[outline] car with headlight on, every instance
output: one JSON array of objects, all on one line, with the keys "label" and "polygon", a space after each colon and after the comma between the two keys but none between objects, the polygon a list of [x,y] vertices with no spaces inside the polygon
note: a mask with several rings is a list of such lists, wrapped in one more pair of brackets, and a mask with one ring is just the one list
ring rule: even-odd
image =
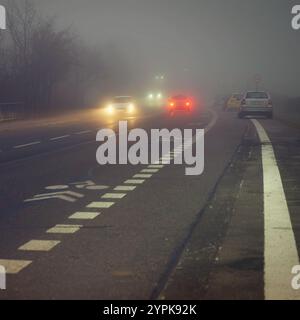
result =
[{"label": "car with headlight on", "polygon": [[113,114],[124,112],[122,113],[132,114],[136,112],[136,103],[132,96],[118,96],[116,97],[114,97],[107,105],[106,109],[108,114],[115,115]]},{"label": "car with headlight on", "polygon": [[252,115],[261,115],[266,116],[266,117],[271,119],[273,116],[273,107],[271,98],[269,94],[269,93],[262,91],[248,91],[245,95],[241,102],[238,115],[239,118],[244,118],[245,116]]},{"label": "car with headlight on", "polygon": [[146,103],[151,106],[158,106],[163,104],[164,100],[164,96],[162,92],[158,91],[154,92],[150,92],[146,97]]},{"label": "car with headlight on", "polygon": [[180,94],[176,95],[175,95],[168,99],[168,104],[167,106],[169,114],[173,114],[176,112],[191,112],[193,107],[193,103],[192,98],[188,97],[188,96]]}]

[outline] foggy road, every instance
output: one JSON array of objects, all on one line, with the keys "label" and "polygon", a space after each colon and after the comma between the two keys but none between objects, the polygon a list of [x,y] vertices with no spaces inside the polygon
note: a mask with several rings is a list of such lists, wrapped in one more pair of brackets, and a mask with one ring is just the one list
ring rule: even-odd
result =
[{"label": "foggy road", "polygon": [[[170,117],[158,112],[132,116],[127,120],[130,128],[140,127],[148,131],[152,128],[205,128],[205,170],[201,176],[185,176],[184,165],[165,164],[100,166],[96,162],[96,132],[103,127],[117,128],[116,120],[103,121],[95,117],[22,128],[15,130],[1,130],[0,175],[1,179],[0,202],[0,263],[7,269],[7,290],[0,292],[0,299],[237,299],[300,298],[300,292],[290,289],[292,263],[299,264],[298,257],[300,246],[299,190],[300,186],[300,130],[283,124],[277,120],[255,119],[237,119],[236,113],[226,112],[208,106],[192,116]],[[280,195],[288,207],[281,207],[276,217],[283,223],[284,232],[269,224],[267,203],[271,205]],[[284,190],[275,197],[266,182],[271,173],[264,170],[263,162],[272,159],[273,187],[282,185]],[[269,243],[276,232],[283,232],[275,246]],[[275,274],[279,264],[282,274]],[[282,289],[278,293],[276,285]],[[272,157],[273,150],[276,161]]]}]

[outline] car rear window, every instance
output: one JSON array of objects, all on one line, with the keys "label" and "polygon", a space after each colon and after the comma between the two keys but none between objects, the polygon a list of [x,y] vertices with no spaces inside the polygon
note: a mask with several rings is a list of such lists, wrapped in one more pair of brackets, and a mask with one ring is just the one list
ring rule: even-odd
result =
[{"label": "car rear window", "polygon": [[268,94],[265,92],[248,92],[246,95],[246,99],[268,99]]},{"label": "car rear window", "polygon": [[176,95],[175,97],[174,95],[172,99],[177,100],[183,100],[187,99],[187,97],[183,95]]}]

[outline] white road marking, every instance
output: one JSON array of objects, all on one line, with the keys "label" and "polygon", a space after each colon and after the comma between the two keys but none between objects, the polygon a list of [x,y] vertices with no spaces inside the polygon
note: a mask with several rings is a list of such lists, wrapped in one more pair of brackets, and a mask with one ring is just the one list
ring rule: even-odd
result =
[{"label": "white road marking", "polygon": [[70,191],[60,191],[62,192],[57,192],[41,194],[35,195],[33,198],[24,200],[25,204],[27,202],[31,202],[44,200],[53,199],[59,199],[64,200],[70,202],[76,202],[79,198],[83,198],[84,196],[85,195],[76,192]]},{"label": "white road marking", "polygon": [[159,169],[144,169],[140,172],[143,173],[156,173],[160,171]]},{"label": "white road marking", "polygon": [[77,132],[74,134],[79,135],[81,135],[93,132],[90,130],[86,130],[84,131]]},{"label": "white road marking", "polygon": [[147,179],[152,177],[154,175],[150,174],[137,174],[133,176],[134,179],[137,178]]},{"label": "white road marking", "polygon": [[114,188],[114,191],[132,191],[136,189],[136,186],[118,186]]},{"label": "white road marking", "polygon": [[103,199],[120,199],[124,198],[127,194],[123,193],[107,193],[103,195],[102,198]]},{"label": "white road marking", "polygon": [[7,274],[16,274],[18,273],[32,263],[32,261],[24,260],[16,260],[4,259],[0,259],[0,265],[2,265],[4,267]]},{"label": "white road marking", "polygon": [[18,248],[20,249],[18,250],[27,251],[49,251],[59,244],[60,242],[61,241],[49,240],[31,240]]},{"label": "white road marking", "polygon": [[257,130],[262,147],[263,182],[264,192],[264,231],[265,235],[264,244],[264,269],[265,291],[265,299],[270,300],[274,300],[281,299],[285,300],[294,299],[300,299],[300,292],[292,289],[291,283],[292,277],[291,271],[293,266],[299,265],[299,258],[289,212],[278,166],[273,148],[270,140],[266,132],[260,123],[256,120],[252,119],[252,121]]},{"label": "white road marking", "polygon": [[151,169],[152,168],[156,169],[155,168],[161,169],[164,168],[164,165],[150,165],[147,167]]},{"label": "white road marking", "polygon": [[205,130],[205,133],[207,133],[213,128],[216,123],[218,119],[218,117],[217,113],[213,110],[212,109],[208,111],[212,114],[213,118],[208,125],[209,126],[206,126],[204,130]]},{"label": "white road marking", "polygon": [[146,181],[142,179],[129,179],[124,182],[126,184],[142,184]]},{"label": "white road marking", "polygon": [[113,202],[94,202],[90,203],[87,207],[88,208],[95,208],[100,209],[98,208],[102,209],[101,208],[103,209],[112,207],[115,203]]},{"label": "white road marking", "polygon": [[62,136],[56,137],[49,139],[51,141],[55,141],[64,139],[70,137],[70,135],[66,135]]},{"label": "white road marking", "polygon": [[75,213],[69,217],[69,219],[80,220],[92,220],[99,216],[102,213],[96,212],[77,212]]},{"label": "white road marking", "polygon": [[37,141],[33,142],[21,145],[14,146],[14,149],[18,149],[27,147],[39,144],[41,143],[40,141]]},{"label": "white road marking", "polygon": [[81,225],[56,225],[55,227],[48,229],[46,233],[55,234],[73,234],[80,230],[83,226]]},{"label": "white road marking", "polygon": [[43,200],[56,199],[54,198],[70,202],[76,202],[77,200],[73,198],[66,196],[61,195],[58,195],[50,197],[49,196],[33,198],[32,199],[28,199],[24,200],[25,204],[27,201],[28,203],[30,202],[41,201]]},{"label": "white road marking", "polygon": [[69,188],[69,186],[67,185],[54,185],[52,186],[48,186],[44,188],[47,190],[65,190]]}]

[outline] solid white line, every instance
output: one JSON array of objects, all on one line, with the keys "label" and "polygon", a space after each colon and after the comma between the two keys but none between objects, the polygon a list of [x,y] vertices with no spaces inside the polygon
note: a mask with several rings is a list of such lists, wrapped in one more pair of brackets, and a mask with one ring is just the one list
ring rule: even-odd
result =
[{"label": "solid white line", "polygon": [[282,299],[286,300],[295,299],[300,299],[300,293],[293,289],[291,285],[292,276],[291,271],[294,265],[299,265],[299,259],[293,229],[279,170],[271,142],[266,132],[262,126],[257,120],[253,119],[252,121],[258,133],[260,141],[262,145],[263,184],[264,190],[264,261],[265,299],[269,300]]},{"label": "solid white line", "polygon": [[36,145],[42,143],[39,141],[35,141],[37,142],[33,142],[26,144],[14,146],[14,149],[17,149],[31,146]]},{"label": "solid white line", "polygon": [[66,135],[62,136],[56,137],[50,139],[50,141],[55,141],[63,139],[70,137],[70,135]]}]

